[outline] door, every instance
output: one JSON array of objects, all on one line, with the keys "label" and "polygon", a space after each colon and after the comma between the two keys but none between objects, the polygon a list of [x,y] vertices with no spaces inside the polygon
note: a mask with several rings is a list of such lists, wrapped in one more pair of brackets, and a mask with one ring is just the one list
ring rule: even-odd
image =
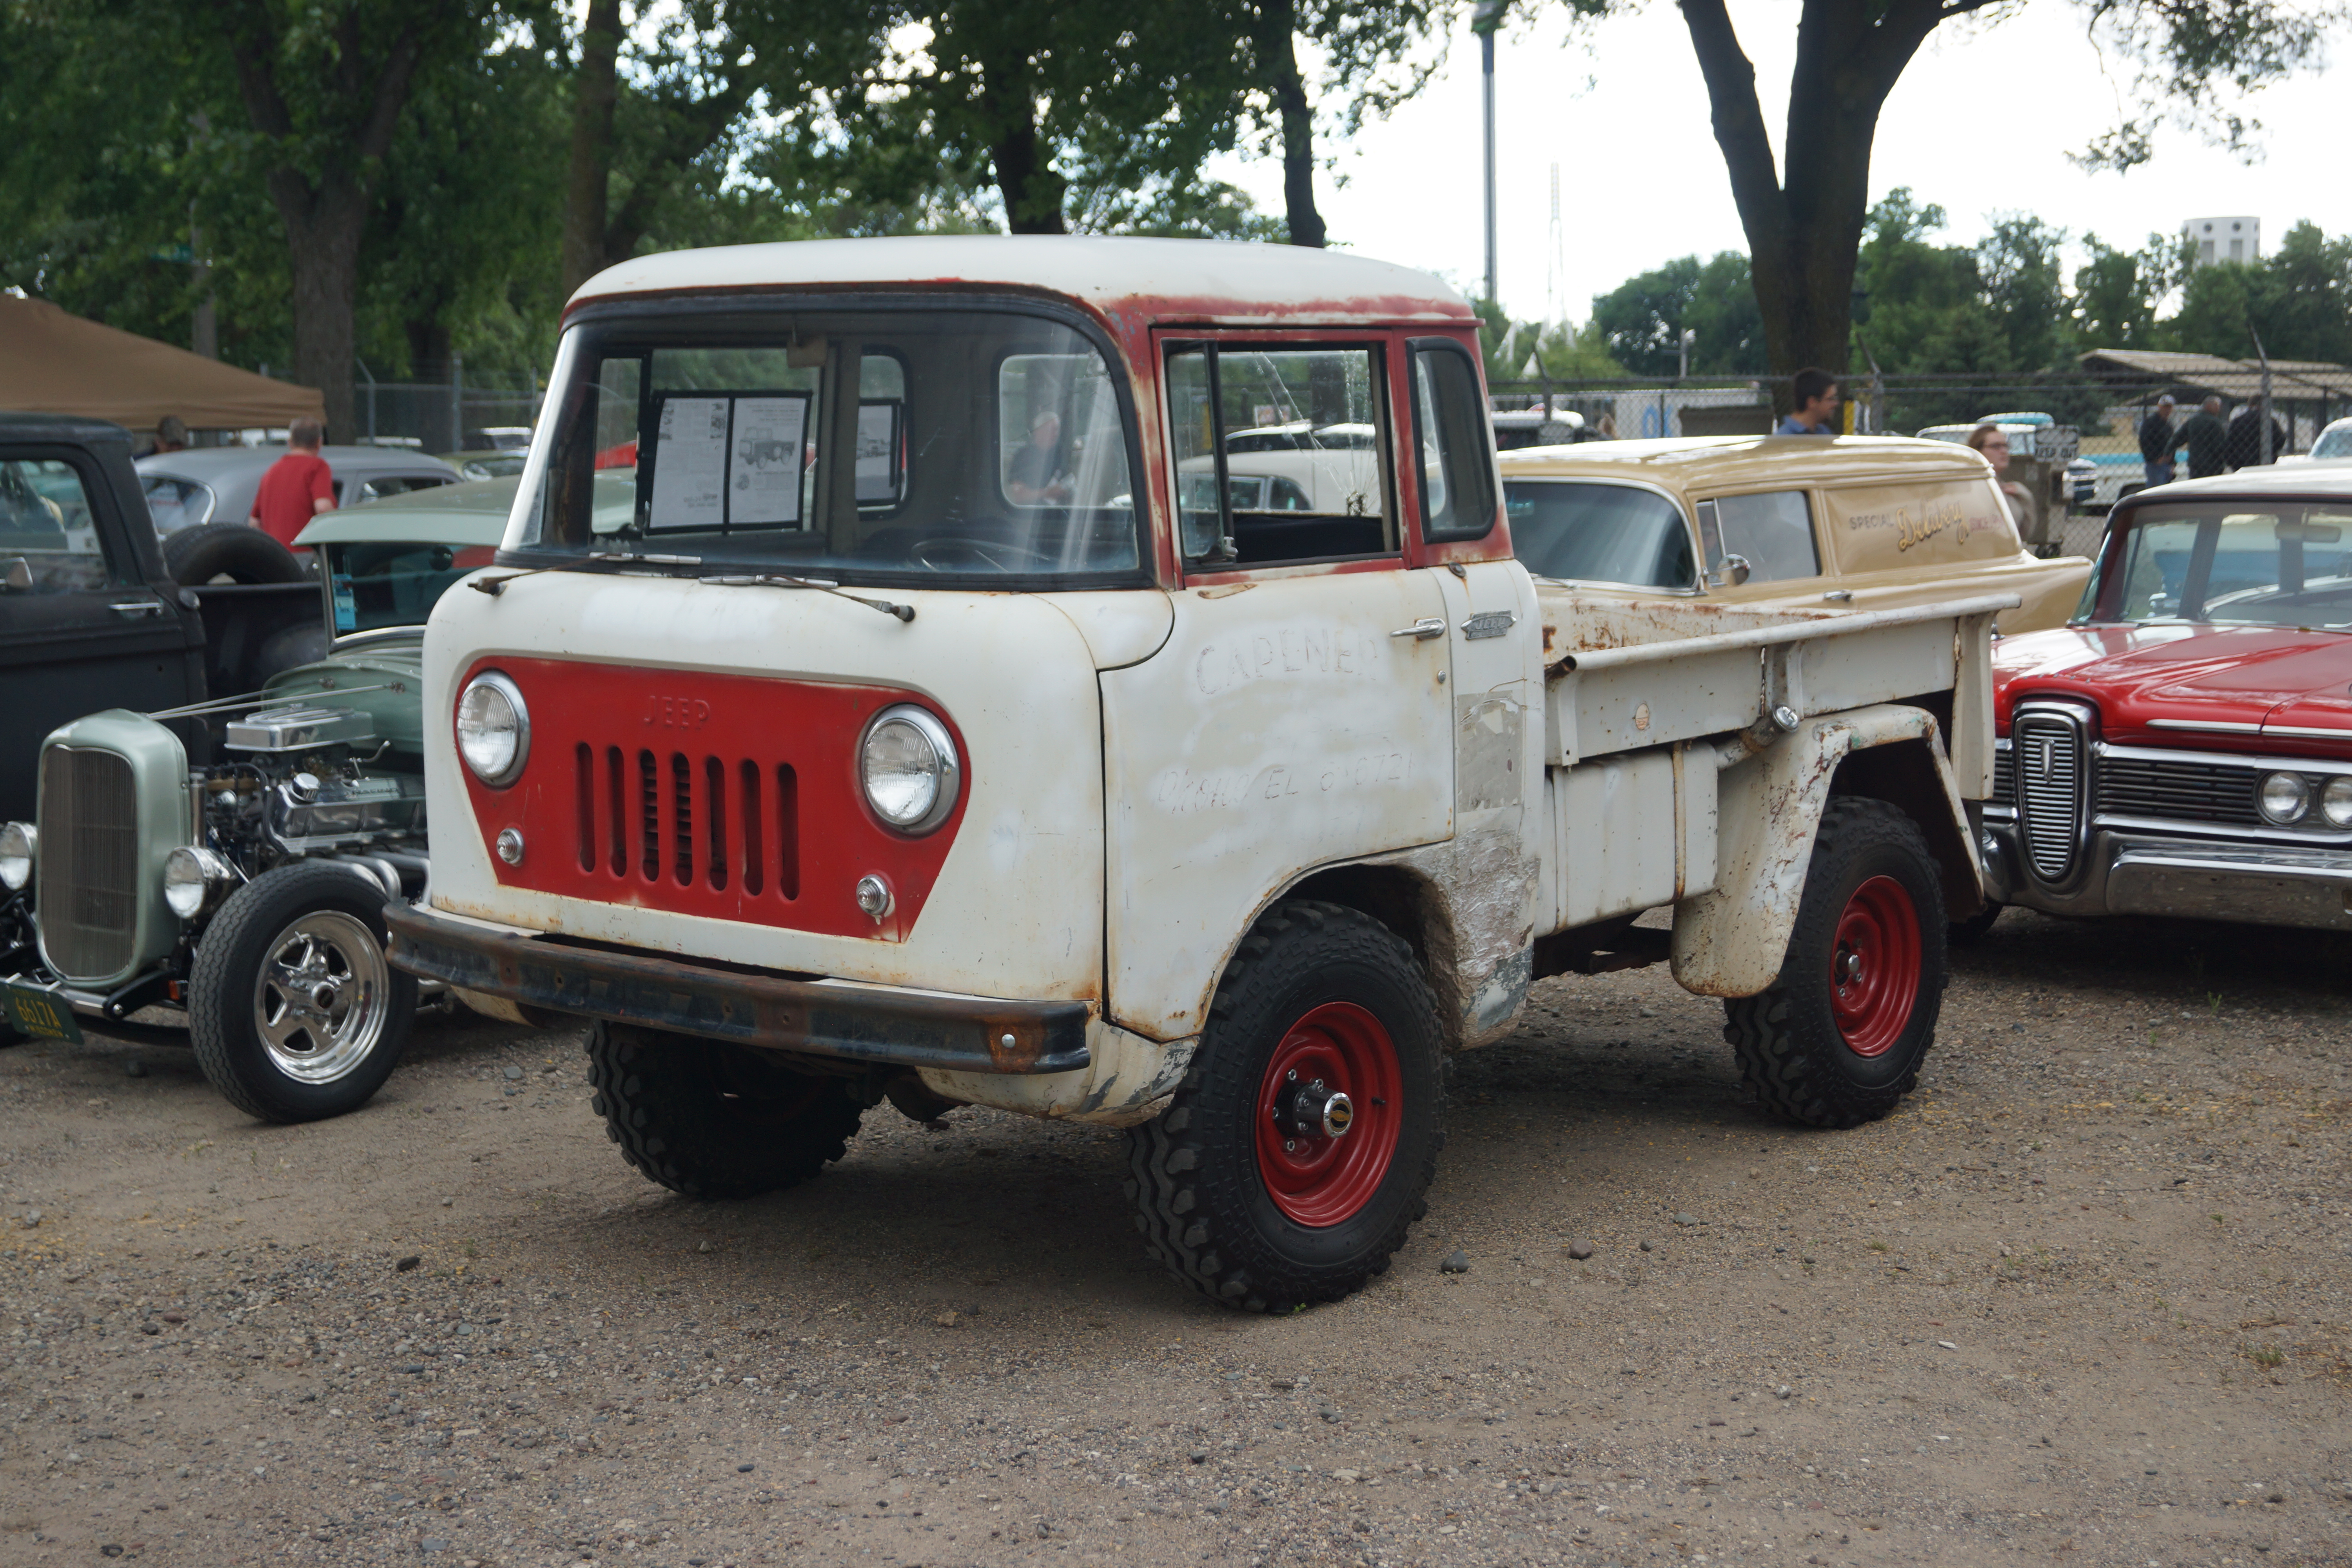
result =
[{"label": "door", "polygon": [[[1431,571],[1409,567],[1391,434],[1400,422],[1392,343],[1359,335],[1279,332],[1163,342],[1164,408],[1183,569],[1171,637],[1151,659],[1102,675],[1106,752],[1108,1007],[1115,1022],[1162,1040],[1196,1033],[1225,957],[1268,897],[1315,867],[1445,840],[1453,832],[1454,757],[1447,606]],[[1283,491],[1234,479],[1289,477],[1311,468],[1315,481]]]},{"label": "door", "polygon": [[155,587],[126,530],[125,499],[135,507],[129,520],[152,530],[138,496],[119,497],[91,453],[67,446],[0,445],[0,817],[30,821],[35,812],[38,744],[57,726],[96,710],[118,707],[146,712],[198,698],[188,618]]}]

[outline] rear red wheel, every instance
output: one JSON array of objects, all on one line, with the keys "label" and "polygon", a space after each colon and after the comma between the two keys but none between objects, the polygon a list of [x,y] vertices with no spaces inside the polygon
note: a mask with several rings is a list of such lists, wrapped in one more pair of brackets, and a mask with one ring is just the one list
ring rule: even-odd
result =
[{"label": "rear red wheel", "polygon": [[1332,1002],[1312,1008],[1287,1030],[1271,1056],[1260,1085],[1255,1140],[1258,1167],[1272,1202],[1289,1218],[1303,1226],[1326,1226],[1344,1222],[1361,1210],[1378,1190],[1393,1159],[1400,1130],[1400,1076],[1394,1044],[1377,1016],[1352,1002]]},{"label": "rear red wheel", "polygon": [[1880,875],[1869,878],[1853,891],[1839,920],[1832,960],[1832,1013],[1848,1048],[1862,1058],[1879,1058],[1900,1038],[1916,1008],[1921,974],[1920,921],[1909,893],[1894,877]]}]

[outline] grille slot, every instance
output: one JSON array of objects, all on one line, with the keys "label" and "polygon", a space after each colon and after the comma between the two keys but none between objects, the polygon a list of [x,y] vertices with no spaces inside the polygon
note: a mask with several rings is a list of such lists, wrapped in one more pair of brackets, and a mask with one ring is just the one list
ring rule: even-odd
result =
[{"label": "grille slot", "polygon": [[2084,742],[2083,725],[2071,713],[2054,710],[2021,711],[2012,724],[2011,753],[2016,798],[2029,858],[2038,878],[2048,883],[2063,882],[2074,870],[2082,835]]},{"label": "grille slot", "polygon": [[799,898],[798,790],[793,766],[707,753],[635,752],[633,782],[629,757],[618,744],[604,747],[601,788],[594,747],[583,742],[576,747],[575,831],[582,871],[627,884],[694,886],[698,877],[712,891],[725,892],[732,883],[744,898],[777,897],[788,902]]},{"label": "grille slot", "polygon": [[1991,795],[1987,802],[1989,805],[2014,809],[2016,798],[2015,779],[2015,750],[2011,741],[1997,741],[1992,773]]},{"label": "grille slot", "polygon": [[138,838],[135,781],[128,760],[111,752],[53,745],[43,755],[41,788],[41,854],[37,896],[45,954],[68,979],[100,979],[118,973],[131,959],[136,929]]},{"label": "grille slot", "polygon": [[2095,791],[2099,813],[2258,827],[2263,825],[2256,800],[2257,769],[2247,764],[2146,757],[2105,750],[2101,756]]}]

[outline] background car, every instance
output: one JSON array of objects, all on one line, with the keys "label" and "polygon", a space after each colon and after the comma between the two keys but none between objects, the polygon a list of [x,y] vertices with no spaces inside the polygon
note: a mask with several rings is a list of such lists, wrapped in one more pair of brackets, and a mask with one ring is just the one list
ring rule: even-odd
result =
[{"label": "background car", "polygon": [[[165,535],[208,522],[243,524],[249,519],[261,478],[289,448],[282,444],[192,448],[140,458],[134,461],[158,533]],[[459,470],[437,458],[389,447],[330,445],[320,449],[332,474],[338,507],[459,481]]]},{"label": "background car", "polygon": [[2066,916],[2131,912],[2352,931],[2352,468],[2325,464],[2255,468],[2148,489],[2117,503],[2092,588],[2066,627],[2003,640],[1995,656],[1996,784],[1985,812],[1984,863],[1992,897]]},{"label": "background car", "polygon": [[476,480],[515,477],[520,475],[528,458],[527,449],[489,448],[441,454],[441,459],[456,468],[466,480]]},{"label": "background car", "polygon": [[2281,456],[2276,461],[2282,465],[2294,465],[2352,461],[2352,416],[2331,422],[2321,430],[2308,453]]},{"label": "background car", "polygon": [[2061,625],[2076,603],[2092,564],[2083,557],[2040,558],[2023,545],[1987,461],[1963,446],[1891,437],[1728,437],[1620,441],[1501,454],[1499,460],[1514,551],[1532,574],[1611,595],[1662,593],[1736,603],[1893,609],[1966,594],[2015,592],[2024,602],[1999,618],[2003,634]]}]

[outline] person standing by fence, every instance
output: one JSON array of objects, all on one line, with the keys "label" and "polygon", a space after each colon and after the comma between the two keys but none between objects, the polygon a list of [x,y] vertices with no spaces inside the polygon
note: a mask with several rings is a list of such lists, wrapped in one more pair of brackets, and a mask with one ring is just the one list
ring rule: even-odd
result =
[{"label": "person standing by fence", "polygon": [[2206,396],[2198,413],[2190,416],[2181,426],[2178,442],[2188,450],[2189,473],[2191,479],[2218,476],[2226,471],[2225,456],[2227,431],[2221,418],[2222,401],[2219,395]]},{"label": "person standing by fence", "polygon": [[1791,381],[1792,412],[1775,427],[1775,435],[1829,436],[1836,434],[1833,423],[1840,399],[1838,382],[1830,373],[1817,368],[1807,368],[1798,372]]},{"label": "person standing by fence", "polygon": [[[2226,462],[2231,470],[2258,466],[2273,460],[2285,451],[2285,435],[2276,420],[2269,416],[2264,399],[2257,395],[2231,418],[2227,428]],[[2263,435],[2266,424],[2271,437],[2265,452]]]},{"label": "person standing by fence", "polygon": [[2176,401],[2170,394],[2160,395],[2154,407],[2139,426],[2138,442],[2143,458],[2145,483],[2150,488],[2172,481],[2179,444],[2174,425]]}]

